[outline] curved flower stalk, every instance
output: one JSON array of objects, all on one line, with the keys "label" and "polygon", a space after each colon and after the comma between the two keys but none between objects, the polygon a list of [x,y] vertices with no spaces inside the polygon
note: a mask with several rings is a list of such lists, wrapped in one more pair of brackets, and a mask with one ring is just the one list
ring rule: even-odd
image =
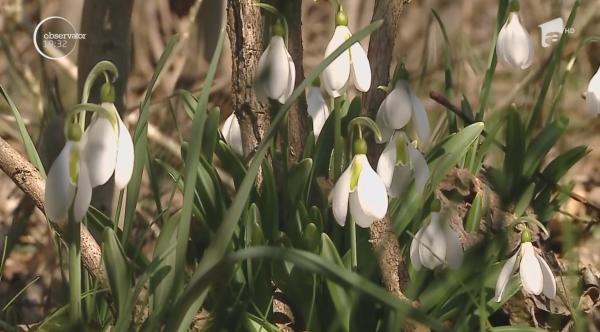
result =
[{"label": "curved flower stalk", "polygon": [[[328,66],[323,70],[322,77],[323,85],[328,94],[335,98],[340,96],[347,87],[351,78],[356,89],[362,92],[368,91],[371,84],[371,68],[366,53],[358,41],[341,54]],[[325,57],[329,56],[336,49],[345,41],[353,35],[347,26],[348,19],[340,6],[336,14],[336,27],[333,35],[325,50]]]},{"label": "curved flower stalk", "polygon": [[430,176],[430,171],[426,160],[421,152],[415,148],[403,132],[396,132],[387,144],[380,157],[377,166],[377,172],[384,182],[390,197],[399,197],[405,193],[414,176],[416,194],[422,193]]},{"label": "curved flower stalk", "polygon": [[332,193],[332,208],[335,219],[341,226],[345,225],[347,214],[349,208],[352,219],[361,227],[368,228],[376,220],[383,219],[387,211],[388,204],[386,188],[383,181],[370,165],[366,156],[367,147],[365,139],[360,138],[354,142],[354,156],[348,168],[341,174],[334,187]]},{"label": "curved flower stalk", "polygon": [[588,87],[586,95],[586,101],[588,112],[595,116],[600,116],[600,67],[590,81]]},{"label": "curved flower stalk", "polygon": [[382,131],[384,141],[388,141],[395,131],[407,127],[413,131],[420,142],[427,143],[430,138],[430,131],[429,120],[423,104],[419,98],[414,93],[410,87],[408,81],[408,74],[405,68],[401,65],[393,88],[382,102],[378,110],[376,117],[376,122]]},{"label": "curved flower stalk", "polygon": [[44,205],[46,214],[50,220],[60,223],[65,222],[68,218],[69,214],[69,210],[72,206],[74,220],[80,222],[84,217],[90,205],[92,192],[92,186],[90,182],[89,173],[86,164],[81,156],[84,145],[81,141],[82,134],[78,125],[72,124],[69,127],[66,144],[50,168],[45,186]]},{"label": "curved flower stalk", "polygon": [[101,107],[107,111],[95,114],[90,124],[83,134],[83,143],[85,147],[84,154],[84,159],[87,165],[89,171],[90,181],[93,187],[101,185],[107,182],[114,173],[115,179],[115,187],[120,190],[126,187],[132,175],[134,163],[134,148],[132,139],[114,104],[114,87],[109,84],[105,84],[102,88],[101,96],[102,102]]},{"label": "curved flower stalk", "polygon": [[312,119],[313,125],[313,132],[316,140],[317,139],[330,113],[330,109],[328,104],[321,92],[321,90],[317,82],[316,85],[311,86],[308,90],[306,100],[307,98],[307,111],[309,115]]},{"label": "curved flower stalk", "polygon": [[294,90],[295,78],[295,66],[291,56],[288,52],[284,38],[286,32],[280,18],[273,26],[273,35],[267,47],[261,56],[258,63],[256,89],[257,93],[260,97],[273,99],[283,104]]},{"label": "curved flower stalk", "polygon": [[536,295],[544,294],[547,298],[552,299],[556,296],[556,284],[554,276],[550,268],[541,255],[536,252],[536,248],[532,245],[530,232],[526,229],[522,232],[521,245],[515,254],[506,261],[499,275],[497,280],[495,293],[496,301],[501,302],[506,288],[511,277],[518,267],[522,286],[524,290],[528,293]]},{"label": "curved flower stalk", "polygon": [[506,64],[523,69],[527,68],[533,63],[534,50],[532,42],[528,32],[521,24],[518,14],[519,8],[520,7],[518,1],[512,0],[510,6],[510,12],[509,17],[500,31],[498,36],[496,48],[499,60]]},{"label": "curved flower stalk", "polygon": [[410,247],[410,260],[417,271],[423,266],[432,270],[447,263],[450,268],[455,269],[459,268],[462,264],[463,258],[463,249],[458,237],[454,230],[449,226],[448,222],[440,220],[441,218],[440,213],[436,212],[432,212],[430,222],[418,231],[413,240]]},{"label": "curved flower stalk", "polygon": [[243,155],[243,149],[240,126],[237,118],[233,112],[224,122],[222,129],[222,133],[224,137],[225,142],[228,143],[234,152],[241,156]]}]

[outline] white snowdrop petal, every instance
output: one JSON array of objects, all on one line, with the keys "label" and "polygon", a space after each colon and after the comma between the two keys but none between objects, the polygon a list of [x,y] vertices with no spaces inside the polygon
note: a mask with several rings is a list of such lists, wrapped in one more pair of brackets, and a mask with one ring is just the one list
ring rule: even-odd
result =
[{"label": "white snowdrop petal", "polygon": [[362,168],[359,177],[356,191],[357,191],[358,200],[362,210],[368,215],[377,220],[384,218],[388,207],[387,190],[383,181],[371,167],[366,156],[361,154],[354,157],[361,161]]},{"label": "white snowdrop petal", "polygon": [[365,92],[369,90],[371,83],[371,70],[368,58],[366,53],[359,42],[353,44],[350,48],[350,52],[352,71],[351,69],[352,76],[356,89],[362,92]]},{"label": "white snowdrop petal", "polygon": [[348,207],[348,203],[350,191],[350,184],[352,169],[352,162],[349,167],[344,171],[338,179],[332,191],[332,209],[334,217],[340,226],[344,226],[346,219]]},{"label": "white snowdrop petal", "polygon": [[408,85],[405,81],[400,80],[396,84],[394,88],[385,98],[380,107],[379,112],[383,112],[382,118],[389,127],[395,129],[401,129],[407,125],[411,118],[413,113],[412,106],[412,101]]},{"label": "white snowdrop petal", "polygon": [[118,139],[118,134],[108,119],[99,115],[91,123],[84,133],[82,140],[84,147],[83,156],[90,178],[90,184],[94,187],[104,184],[109,180],[115,169],[117,155]]},{"label": "white snowdrop petal", "polygon": [[588,112],[595,116],[600,115],[600,67],[595,74],[591,79],[588,85],[586,96],[586,101]]},{"label": "white snowdrop petal", "polygon": [[73,216],[77,222],[81,222],[85,216],[90,205],[92,194],[92,185],[91,185],[87,167],[84,163],[80,163],[78,181],[76,191],[75,198],[73,202]]},{"label": "white snowdrop petal", "polygon": [[389,189],[388,194],[392,197],[398,198],[405,194],[408,189],[411,182],[412,177],[413,173],[408,163],[405,165],[397,165],[395,168],[391,184]]},{"label": "white snowdrop petal", "polygon": [[409,156],[413,169],[414,176],[415,180],[415,188],[417,193],[420,194],[423,192],[426,185],[429,179],[430,175],[430,171],[426,160],[422,153],[413,147],[409,143],[408,148]]},{"label": "white snowdrop petal", "polygon": [[547,298],[551,299],[555,298],[556,294],[556,283],[555,278],[550,268],[544,259],[540,255],[536,254],[536,257],[540,265],[543,277],[543,288],[542,292]]},{"label": "white snowdrop petal", "polygon": [[390,140],[395,131],[394,129],[390,127],[387,121],[385,114],[386,113],[382,111],[381,104],[380,107],[376,115],[376,123],[381,131],[382,135],[382,142],[386,142]]},{"label": "white snowdrop petal", "polygon": [[413,127],[415,130],[419,139],[419,147],[422,144],[428,143],[430,138],[430,129],[428,116],[425,109],[423,104],[419,98],[409,89],[412,106],[413,113],[412,114]]},{"label": "white snowdrop petal", "polygon": [[499,58],[504,62],[510,65],[524,69],[528,68],[531,64],[533,60],[533,44],[527,31],[521,24],[517,12],[512,12],[509,17],[499,36],[498,48]]},{"label": "white snowdrop petal", "polygon": [[269,79],[268,74],[269,69],[267,65],[267,56],[270,50],[270,44],[261,55],[258,62],[256,75],[255,78],[256,79],[255,86],[255,90],[258,98],[263,101],[266,101],[267,97],[267,91],[266,87]]},{"label": "white snowdrop petal", "polygon": [[313,121],[313,132],[316,139],[320,133],[322,128],[326,121],[329,115],[329,108],[327,104],[318,87],[312,86],[314,87],[310,87],[307,93],[307,111],[309,115]]},{"label": "white snowdrop petal", "polygon": [[[339,94],[339,91],[345,88],[350,76],[350,53],[347,49],[325,68],[322,74],[322,80],[327,91],[329,93],[334,97],[337,97],[333,94]],[[352,35],[346,26],[337,26],[332,37],[325,50],[325,57],[328,56]]]},{"label": "white snowdrop petal", "polygon": [[115,187],[120,190],[126,187],[132,175],[134,164],[134,147],[132,139],[126,126],[122,120],[118,116],[119,131],[118,142],[118,146],[115,169]]},{"label": "white snowdrop petal", "polygon": [[462,265],[463,259],[463,250],[462,245],[456,233],[448,224],[443,225],[446,239],[446,260],[450,268],[454,269],[458,269]]},{"label": "white snowdrop petal", "polygon": [[286,91],[289,85],[289,79],[290,73],[289,68],[288,55],[283,38],[280,36],[272,36],[270,44],[270,50],[267,56],[267,69],[266,76],[267,80],[265,86],[268,98],[278,100]]},{"label": "white snowdrop petal", "polygon": [[286,101],[291,95],[294,89],[295,83],[295,66],[292,58],[286,48],[286,51],[288,63],[288,80],[287,84],[286,89],[283,94],[278,100],[279,103],[284,104]]},{"label": "white snowdrop petal", "polygon": [[392,138],[386,145],[379,158],[377,166],[377,173],[380,177],[387,189],[389,190],[390,186],[391,186],[395,168],[396,166],[396,161],[397,157],[396,152],[396,140]]},{"label": "white snowdrop petal", "polygon": [[495,294],[496,302],[502,302],[502,297],[510,279],[514,271],[516,261],[518,256],[518,251],[506,261],[501,270],[498,277],[495,290]]},{"label": "white snowdrop petal", "polygon": [[421,237],[421,243],[419,247],[419,253],[421,264],[429,269],[434,269],[438,266],[442,265],[446,255],[446,238],[439,220],[439,213],[432,213],[430,223],[425,228]]},{"label": "white snowdrop petal", "polygon": [[44,202],[44,210],[49,219],[55,222],[64,222],[68,217],[68,213],[69,207],[73,199],[75,192],[75,186],[71,183],[69,175],[69,160],[71,148],[73,147],[73,142],[67,141],[57,158],[52,165],[47,176],[45,187]]},{"label": "white snowdrop petal", "polygon": [[360,203],[359,198],[357,191],[350,193],[349,198],[349,206],[350,214],[356,224],[357,225],[363,228],[369,228],[375,220],[375,218],[364,210]]},{"label": "white snowdrop petal", "polygon": [[419,254],[419,249],[421,241],[421,237],[423,232],[423,228],[421,228],[416,234],[411,243],[410,250],[410,256],[411,262],[416,270],[420,270],[421,266],[422,266]]},{"label": "white snowdrop petal", "polygon": [[520,264],[520,275],[523,287],[527,292],[538,296],[543,290],[543,276],[539,261],[537,260],[534,248],[530,242],[526,242],[521,245],[522,258]]},{"label": "white snowdrop petal", "polygon": [[225,141],[229,144],[233,151],[239,155],[243,155],[243,149],[241,135],[241,131],[239,123],[234,113],[232,113],[225,121],[223,125],[222,132],[224,136]]}]

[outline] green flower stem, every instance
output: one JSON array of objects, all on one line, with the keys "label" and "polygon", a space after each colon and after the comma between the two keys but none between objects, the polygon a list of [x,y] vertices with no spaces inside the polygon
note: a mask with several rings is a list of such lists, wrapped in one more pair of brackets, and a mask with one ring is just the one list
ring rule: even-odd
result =
[{"label": "green flower stem", "polygon": [[[91,89],[94,83],[98,77],[102,75],[108,80],[108,74],[110,72],[113,84],[117,79],[119,74],[116,66],[112,62],[104,60],[97,63],[90,71],[84,83],[82,94],[81,103],[85,104],[88,102]],[[85,128],[85,113],[79,113],[78,123],[83,131]]]},{"label": "green flower stem", "polygon": [[82,314],[81,307],[81,268],[80,245],[80,223],[74,220],[72,209],[69,213],[68,228],[69,226],[69,308],[69,315],[72,323],[75,325],[80,323]]},{"label": "green flower stem", "polygon": [[349,221],[350,236],[350,240],[351,248],[350,246],[351,260],[351,271],[356,272],[357,268],[357,246],[356,225],[354,219],[350,216],[348,221]]},{"label": "green flower stem", "polygon": [[343,158],[343,150],[344,148],[341,125],[342,116],[341,112],[343,97],[336,97],[334,100],[334,151],[333,156],[334,160],[333,165],[333,181],[336,181],[341,174],[342,170]]}]

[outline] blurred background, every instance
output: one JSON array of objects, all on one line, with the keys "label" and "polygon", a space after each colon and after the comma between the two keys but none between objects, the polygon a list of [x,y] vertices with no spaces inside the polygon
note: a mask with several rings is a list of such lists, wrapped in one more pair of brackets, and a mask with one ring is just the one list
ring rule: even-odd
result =
[{"label": "blurred background", "polygon": [[[155,154],[175,165],[180,164],[179,137],[188,134],[190,124],[178,99],[172,98],[178,89],[200,90],[208,65],[207,55],[212,53],[221,17],[225,16],[224,7],[204,4],[195,0],[145,0],[133,2],[130,30],[129,76],[123,99],[124,120],[132,130],[137,120],[139,103],[167,41],[173,34],[179,34],[181,40],[154,90],[149,132],[150,143]],[[453,71],[455,104],[460,104],[459,96],[464,95],[475,107],[486,68],[495,26],[497,5],[495,1],[413,0],[407,8],[399,24],[394,59],[405,63],[411,75],[411,84],[424,103],[434,123],[445,110],[428,98],[430,91],[443,92],[445,58],[443,32],[433,18],[432,8],[440,15],[448,33]],[[33,138],[38,140],[42,157],[46,161],[61,144],[42,134],[61,127],[46,114],[51,111],[58,114],[78,101],[78,48],[67,57],[54,61],[43,59],[34,48],[32,37],[36,24],[45,17],[56,15],[66,18],[80,31],[84,0],[48,0],[42,1],[0,0],[0,81],[19,109]],[[8,177],[0,173],[0,249],[6,235],[18,239],[11,247],[0,282],[0,307],[36,276],[41,278],[31,285],[12,308],[26,322],[35,322],[65,300],[64,277],[60,268],[65,250],[57,250],[57,242],[42,214],[33,207]],[[587,113],[583,96],[590,78],[600,66],[600,42],[581,48],[567,76],[562,97],[547,103],[544,111],[547,115],[552,107],[570,120],[568,133],[552,156],[577,145],[587,144],[593,151],[572,169],[566,179],[574,184],[574,192],[600,205],[600,120]],[[531,34],[536,53],[533,65],[526,70],[518,71],[499,65],[493,82],[490,108],[500,110],[515,105],[525,113],[533,107],[543,79],[543,70],[549,59],[551,48],[542,48],[539,25],[558,17],[567,19],[574,0],[531,0],[521,2],[521,21]],[[333,8],[331,2],[304,0],[302,11],[304,66],[306,72],[323,59],[324,50],[333,30]],[[562,69],[572,57],[582,36],[600,35],[600,6],[597,0],[583,1],[562,58]],[[146,181],[137,210],[136,228],[140,244],[150,253],[158,231],[150,225],[155,216],[155,204],[151,201],[149,186]],[[231,68],[231,53],[226,45],[211,95],[211,102],[221,107],[223,119],[231,112],[230,84]],[[351,30],[356,31],[371,21],[374,0],[343,0]],[[595,226],[579,247],[579,266],[600,269],[600,234]],[[0,102],[0,136],[23,152],[18,130],[7,103]],[[570,201],[564,209],[570,220],[586,224],[589,212],[578,202]],[[559,216],[552,228],[559,232],[562,220]],[[554,81],[550,95],[560,87]],[[170,193],[165,190],[165,202]],[[172,202],[179,204],[177,196]]]}]

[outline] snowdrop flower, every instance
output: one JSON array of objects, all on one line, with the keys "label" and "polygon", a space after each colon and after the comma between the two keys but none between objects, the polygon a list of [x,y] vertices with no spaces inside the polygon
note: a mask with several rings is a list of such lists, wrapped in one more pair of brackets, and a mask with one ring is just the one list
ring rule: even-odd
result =
[{"label": "snowdrop flower", "polygon": [[[93,119],[83,135],[83,142],[85,146],[83,157],[88,167],[90,180],[92,188],[106,183],[114,173],[115,179],[115,187],[120,190],[126,187],[132,175],[134,163],[134,148],[132,139],[124,123],[120,117],[114,104],[114,91],[112,94],[103,90],[109,85],[103,85],[102,100],[101,107],[107,111],[95,113]],[[108,89],[115,89],[111,86],[105,89]]]},{"label": "snowdrop flower", "polygon": [[456,269],[461,266],[463,259],[463,250],[457,234],[452,229],[447,222],[440,221],[440,213],[433,212],[429,223],[418,231],[410,246],[410,260],[417,271],[423,266],[432,270],[446,262],[452,269]]},{"label": "snowdrop flower", "polygon": [[410,128],[414,131],[420,142],[427,142],[430,137],[430,130],[428,117],[422,102],[414,93],[408,84],[407,77],[408,73],[403,68],[399,70],[404,72],[396,82],[393,88],[381,104],[376,115],[376,121],[382,132],[384,141],[389,140],[395,130],[402,129],[410,124]]},{"label": "snowdrop flower", "polygon": [[600,67],[589,83],[586,95],[586,102],[588,111],[593,115],[596,116],[600,115]]},{"label": "snowdrop flower", "polygon": [[498,277],[496,287],[495,296],[497,302],[501,302],[510,278],[518,267],[521,281],[523,287],[526,292],[536,295],[544,294],[547,298],[552,299],[556,296],[556,282],[551,270],[543,258],[536,251],[531,242],[531,235],[527,229],[522,232],[521,246],[518,251],[506,261]]},{"label": "snowdrop flower", "polygon": [[361,139],[354,142],[354,149],[355,155],[347,169],[341,174],[334,187],[332,193],[332,208],[335,219],[341,226],[345,225],[348,209],[352,217],[358,226],[365,228],[369,228],[375,220],[383,219],[387,211],[388,204],[386,188],[382,180],[370,165],[366,156],[366,142]]},{"label": "snowdrop flower", "polygon": [[284,42],[285,30],[280,20],[277,20],[273,27],[273,35],[268,46],[262,54],[258,63],[256,89],[259,96],[263,98],[267,97],[278,101],[283,104],[292,93],[294,89],[295,79],[295,66]]},{"label": "snowdrop flower", "polygon": [[44,205],[45,212],[48,218],[56,222],[63,222],[67,220],[70,208],[73,207],[73,214],[75,221],[80,222],[86,214],[90,204],[92,192],[92,188],[89,177],[87,166],[81,157],[83,145],[80,140],[82,135],[81,130],[77,125],[70,125],[66,143],[57,158],[52,165],[48,174],[45,186]]},{"label": "snowdrop flower", "polygon": [[[322,80],[326,91],[333,97],[337,97],[341,95],[348,85],[351,76],[353,82],[357,90],[364,92],[369,90],[371,83],[371,71],[369,62],[366,54],[360,43],[356,42],[341,54],[325,68],[322,74]],[[336,15],[336,27],[333,35],[325,50],[325,57],[329,56],[335,50],[343,43],[353,35],[347,26],[348,19],[340,7]]]},{"label": "snowdrop flower", "polygon": [[324,98],[318,85],[316,86],[311,86],[307,93],[307,110],[309,115],[312,119],[313,123],[313,132],[316,140],[319,135],[330,113],[329,106]]},{"label": "snowdrop flower", "polygon": [[240,126],[237,118],[233,112],[224,122],[222,129],[222,133],[224,137],[225,142],[229,144],[234,152],[236,152],[239,156],[243,155],[243,149]]},{"label": "snowdrop flower", "polygon": [[430,171],[424,156],[416,149],[403,132],[396,132],[389,141],[382,153],[379,159],[377,167],[377,172],[384,182],[390,197],[400,197],[407,189],[413,177],[415,181],[416,194],[421,194],[430,176]]},{"label": "snowdrop flower", "polygon": [[498,59],[504,63],[522,69],[528,68],[533,63],[534,48],[530,37],[526,29],[522,26],[518,15],[519,5],[518,1],[511,1],[511,11],[507,20],[499,33],[496,47]]}]

